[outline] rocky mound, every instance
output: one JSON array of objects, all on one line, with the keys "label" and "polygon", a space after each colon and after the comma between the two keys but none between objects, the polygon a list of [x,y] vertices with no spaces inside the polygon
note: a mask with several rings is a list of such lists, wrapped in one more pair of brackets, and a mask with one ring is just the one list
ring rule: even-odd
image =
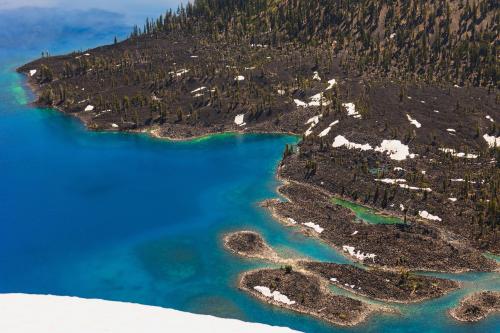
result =
[{"label": "rocky mound", "polygon": [[496,312],[500,312],[500,292],[496,291],[484,291],[470,295],[461,300],[459,305],[449,311],[450,315],[455,319],[459,321],[470,322],[475,322],[483,319],[491,313]]},{"label": "rocky mound", "polygon": [[426,299],[438,297],[442,296],[448,292],[459,287],[458,283],[454,281],[426,276],[416,275],[404,270],[399,273],[385,271],[374,269],[365,270],[351,265],[305,261],[299,263],[301,267],[321,276],[337,286],[347,290],[370,298],[379,300],[405,303],[421,301]]},{"label": "rocky mound", "polygon": [[269,260],[276,260],[278,257],[276,253],[264,240],[261,235],[253,231],[239,231],[237,232],[230,233],[224,236],[224,246],[232,252],[241,256],[249,258],[257,258]]},{"label": "rocky mound", "polygon": [[310,315],[337,325],[348,326],[355,325],[365,320],[369,314],[375,311],[373,307],[360,301],[343,296],[334,295],[322,284],[320,279],[316,277],[307,275],[287,267],[283,269],[265,269],[247,272],[242,275],[239,283],[239,287],[254,296],[268,303]]}]

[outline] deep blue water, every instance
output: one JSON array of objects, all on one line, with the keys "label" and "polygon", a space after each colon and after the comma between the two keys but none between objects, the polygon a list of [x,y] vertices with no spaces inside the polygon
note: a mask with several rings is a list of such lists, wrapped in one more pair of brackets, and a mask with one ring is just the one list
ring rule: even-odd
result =
[{"label": "deep blue water", "polygon": [[[109,20],[110,13],[92,13],[92,23],[79,22],[77,27],[67,20],[64,27],[44,36],[43,42],[30,40],[26,44],[18,39],[0,49],[0,292],[46,293],[135,302],[291,327],[309,332],[496,332],[500,325],[499,315],[473,325],[457,324],[447,317],[446,310],[468,292],[480,289],[500,289],[499,274],[446,275],[464,282],[464,289],[437,300],[409,306],[399,306],[403,315],[377,315],[353,330],[333,327],[307,317],[265,305],[238,291],[235,286],[237,275],[247,269],[262,266],[263,262],[239,259],[229,254],[221,247],[221,236],[227,231],[249,229],[260,231],[269,243],[284,252],[338,262],[348,261],[322,244],[283,227],[269,217],[257,204],[261,200],[276,196],[274,173],[285,144],[295,142],[294,137],[266,135],[224,135],[194,142],[174,143],[150,138],[143,135],[87,132],[77,120],[52,110],[34,108],[27,104],[34,97],[24,88],[24,79],[13,71],[16,66],[37,56],[40,50],[64,52],[110,42],[115,35],[124,36],[129,27],[117,20]],[[103,14],[99,27],[93,23]]]}]

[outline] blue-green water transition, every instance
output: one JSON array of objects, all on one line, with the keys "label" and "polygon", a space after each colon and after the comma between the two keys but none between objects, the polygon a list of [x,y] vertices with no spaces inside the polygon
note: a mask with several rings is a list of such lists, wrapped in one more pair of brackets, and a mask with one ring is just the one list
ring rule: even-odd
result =
[{"label": "blue-green water transition", "polygon": [[264,262],[240,259],[229,254],[221,247],[221,237],[225,232],[251,228],[261,232],[269,243],[283,253],[345,263],[346,259],[318,241],[301,236],[296,230],[285,228],[270,218],[258,205],[259,201],[277,196],[274,174],[285,144],[297,142],[295,137],[270,135],[223,135],[193,142],[171,142],[150,138],[144,135],[89,132],[75,119],[52,110],[35,108],[28,104],[34,98],[24,85],[24,79],[13,71],[16,66],[37,56],[40,50],[69,51],[111,41],[119,29],[115,21],[108,32],[101,25],[98,32],[80,22],[78,27],[67,26],[51,38],[44,36],[43,45],[31,44],[27,47],[20,40],[0,51],[0,292],[45,293],[134,302],[290,327],[308,332],[499,332],[500,316],[493,316],[479,323],[467,325],[455,323],[445,312],[465,294],[480,289],[500,290],[499,274],[476,273],[444,276],[462,281],[464,288],[445,297],[414,305],[398,305],[402,315],[376,315],[357,328],[334,327],[295,313],[263,304],[238,290],[236,286],[237,275],[248,269],[264,266]]},{"label": "blue-green water transition", "polygon": [[369,208],[360,204],[338,198],[333,198],[332,201],[337,205],[339,205],[349,209],[355,213],[357,221],[363,222],[371,224],[402,224],[405,222],[399,218],[390,216],[386,216],[376,212]]}]

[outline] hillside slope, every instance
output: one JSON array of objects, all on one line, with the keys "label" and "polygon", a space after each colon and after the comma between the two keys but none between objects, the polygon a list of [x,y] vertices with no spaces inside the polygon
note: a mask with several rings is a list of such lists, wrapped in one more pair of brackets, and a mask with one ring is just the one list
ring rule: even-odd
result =
[{"label": "hillside slope", "polygon": [[[143,29],[135,28],[131,37],[123,42],[69,55],[41,58],[20,68],[39,95],[38,105],[56,107],[83,120],[90,129],[144,131],[160,137],[187,138],[219,132],[274,132],[300,134],[303,138],[298,147],[286,147],[279,176],[292,182],[281,190],[293,199],[293,204],[274,203],[270,205],[277,215],[303,222],[316,221],[326,232],[314,234],[337,247],[350,246],[376,255],[377,260],[365,263],[395,270],[401,268],[449,271],[496,269],[496,264],[482,256],[481,251],[500,253],[499,230],[499,142],[500,97],[498,87],[498,4],[493,1],[468,2],[464,1],[256,1],[203,0],[147,23]],[[357,225],[351,211],[330,202],[333,196],[342,197],[405,219],[405,225]],[[345,255],[360,259],[347,250]]]}]

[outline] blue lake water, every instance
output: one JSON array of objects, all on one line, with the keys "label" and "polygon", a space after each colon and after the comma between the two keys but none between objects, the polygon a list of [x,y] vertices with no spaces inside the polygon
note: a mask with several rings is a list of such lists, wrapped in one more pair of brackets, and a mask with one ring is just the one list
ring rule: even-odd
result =
[{"label": "blue lake water", "polygon": [[35,108],[27,104],[34,98],[24,86],[24,79],[13,71],[15,67],[37,56],[41,49],[64,52],[110,42],[115,34],[123,37],[128,28],[113,21],[109,27],[67,26],[50,36],[45,36],[43,45],[17,42],[0,50],[0,292],[45,293],[135,302],[291,327],[295,329],[310,332],[499,332],[500,322],[498,315],[477,324],[465,325],[454,323],[445,312],[468,292],[481,289],[500,290],[499,274],[480,274],[444,275],[463,281],[464,288],[445,297],[415,305],[399,306],[402,315],[376,315],[359,327],[347,329],[330,326],[310,318],[263,304],[236,289],[237,275],[248,269],[263,266],[263,262],[239,259],[229,254],[221,247],[221,236],[228,231],[251,229],[261,232],[269,243],[283,253],[346,263],[346,259],[318,241],[304,237],[272,220],[257,204],[260,200],[276,197],[275,171],[285,144],[296,142],[295,137],[268,135],[222,135],[194,142],[169,142],[150,138],[144,135],[89,132],[75,119],[52,110]]}]

